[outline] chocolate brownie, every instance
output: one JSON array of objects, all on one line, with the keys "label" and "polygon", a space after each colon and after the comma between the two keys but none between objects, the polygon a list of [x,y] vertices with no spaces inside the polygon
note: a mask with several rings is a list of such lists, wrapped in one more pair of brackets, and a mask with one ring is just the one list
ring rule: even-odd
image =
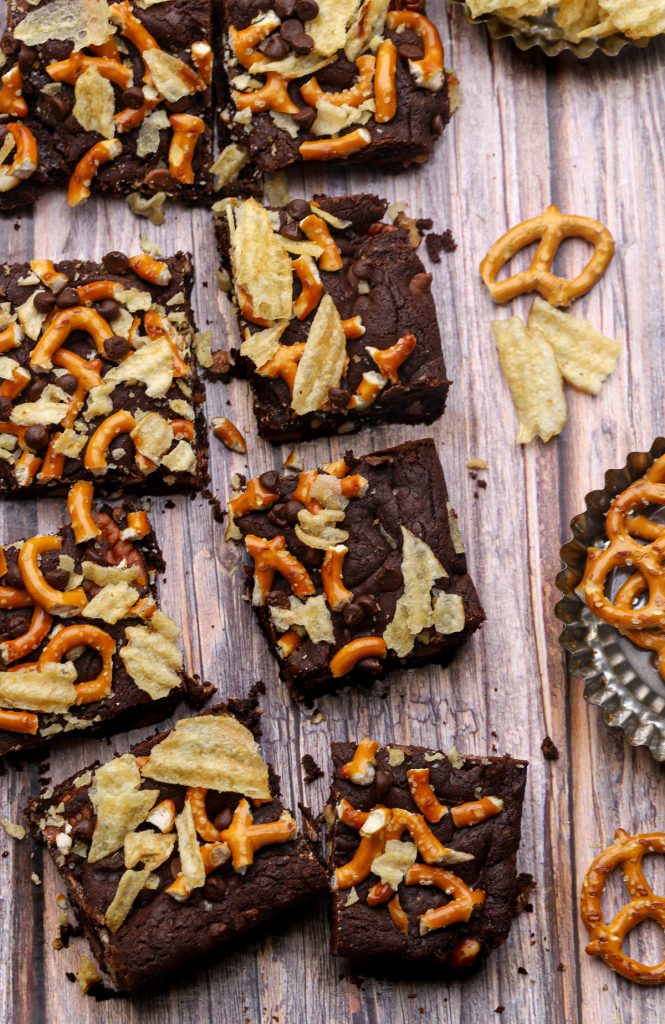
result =
[{"label": "chocolate brownie", "polygon": [[246,700],[230,700],[198,716],[180,721],[175,729],[137,745],[130,754],[85,770],[29,804],[28,815],[34,837],[48,846],[94,954],[118,991],[132,991],[192,960],[202,961],[212,951],[312,899],[326,884],[323,869],[280,798],[279,780],[262,758],[258,744],[259,724],[255,695]]},{"label": "chocolate brownie", "polygon": [[462,975],[505,941],[518,908],[520,884],[516,871],[527,763],[507,757],[463,757],[454,750],[445,753],[412,746],[385,746],[364,738],[356,749],[352,743],[332,743],[334,771],[328,819],[332,821],[330,863],[333,913],[332,953],[359,960],[418,962],[449,975]]},{"label": "chocolate brownie", "polygon": [[75,730],[115,731],[124,726],[165,719],[184,697],[199,705],[213,690],[186,676],[178,643],[179,631],[175,623],[157,608],[156,576],[165,566],[146,512],[130,502],[92,509],[92,485],[81,481],[73,486],[67,502],[72,521],[55,535],[41,535],[0,547],[0,722],[0,756],[38,746]]},{"label": "chocolate brownie", "polygon": [[263,173],[310,161],[360,162],[399,167],[428,161],[433,144],[450,119],[453,79],[445,69],[443,49],[436,25],[424,14],[425,2],[415,5],[399,0],[282,0],[223,0],[227,54],[224,69],[227,79],[226,104],[220,115],[230,147],[221,154],[229,157],[229,173],[236,173],[243,159],[253,161]]},{"label": "chocolate brownie", "polygon": [[448,387],[430,279],[414,248],[421,241],[416,222],[399,214],[394,224],[384,221],[387,203],[370,194],[293,202],[283,209],[266,211],[255,199],[222,201],[218,217],[218,234],[223,263],[230,272],[243,340],[240,349],[240,368],[250,379],[260,436],[277,443],[358,429],[362,424],[384,422],[430,423],[443,413]]},{"label": "chocolate brownie", "polygon": [[5,60],[1,78],[0,113],[4,140],[2,170],[4,185],[0,198],[0,210],[29,205],[46,186],[67,184],[69,205],[77,205],[88,198],[91,192],[165,194],[186,199],[204,198],[211,188],[212,90],[212,20],[210,0],[169,0],[152,5],[127,0],[109,5],[101,0],[43,0],[36,8],[32,0],[9,0],[9,26],[2,43]]},{"label": "chocolate brownie", "polygon": [[466,564],[466,557],[434,442],[422,439],[359,458],[349,451],[342,461],[299,473],[269,471],[243,485],[241,480],[229,503],[228,537],[243,541],[253,564],[247,567],[247,593],[282,673],[296,695],[307,697],[357,681],[368,681],[398,667],[409,668],[431,662],[447,663],[485,618]]},{"label": "chocolate brownie", "polygon": [[94,481],[98,490],[122,489],[153,493],[200,489],[207,476],[207,441],[201,406],[204,397],[191,356],[194,326],[190,302],[192,267],[190,257],[182,253],[162,261],[144,254],[129,258],[113,251],[98,264],[92,262],[39,260],[3,267],[0,282],[0,494],[22,497],[62,490],[78,479]]}]

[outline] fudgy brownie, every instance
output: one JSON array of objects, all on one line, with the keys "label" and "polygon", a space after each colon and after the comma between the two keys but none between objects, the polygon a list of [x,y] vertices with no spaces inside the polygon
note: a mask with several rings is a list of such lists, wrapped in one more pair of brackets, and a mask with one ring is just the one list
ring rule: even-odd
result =
[{"label": "fudgy brownie", "polygon": [[356,749],[352,743],[332,743],[334,772],[330,804],[326,816],[331,825],[332,951],[337,955],[362,960],[420,962],[452,975],[462,975],[506,940],[517,908],[520,885],[515,862],[519,843],[527,762],[505,757],[479,758],[403,745],[386,746],[364,738]]},{"label": "fudgy brownie", "polygon": [[278,778],[263,760],[258,746],[259,724],[255,695],[246,700],[230,700],[197,717],[181,720],[175,729],[137,745],[131,753],[80,773],[29,804],[28,814],[35,839],[46,844],[55,860],[74,909],[97,958],[118,991],[132,991],[194,959],[199,960],[226,943],[313,898],[326,885],[325,872],[281,801]]},{"label": "fudgy brownie", "polygon": [[242,540],[254,564],[246,569],[248,595],[282,673],[296,695],[306,697],[353,682],[371,680],[396,667],[410,668],[430,662],[447,663],[485,618],[466,564],[466,557],[434,442],[422,439],[356,459],[350,451],[342,461],[299,473],[269,471],[245,484],[239,480],[230,501],[227,537]]},{"label": "fudgy brownie", "polygon": [[413,4],[398,0],[223,0],[226,53],[227,102],[220,115],[230,145],[221,152],[220,165],[226,160],[229,180],[250,159],[263,173],[282,169],[301,161],[359,161],[401,167],[428,161],[433,143],[450,119],[452,78],[444,68],[444,53],[437,27],[424,13],[425,3]]},{"label": "fudgy brownie", "polygon": [[0,122],[2,129],[0,183],[0,210],[30,204],[45,187],[68,182],[68,202],[74,206],[86,200],[93,189],[124,194],[138,192],[198,199],[210,191],[212,120],[212,21],[210,0],[168,0],[154,4],[126,0],[108,5],[104,0],[44,0],[35,7],[33,0],[9,0],[9,26],[3,41],[4,64],[0,93]]},{"label": "fudgy brownie", "polygon": [[199,489],[207,477],[207,438],[200,408],[204,398],[191,355],[194,327],[190,301],[192,269],[190,257],[181,253],[162,261],[143,253],[131,258],[112,251],[100,263],[40,260],[3,267],[0,280],[0,493],[19,497],[62,490],[77,478],[94,481],[97,489],[131,489],[149,493]]},{"label": "fudgy brownie", "polygon": [[164,719],[184,697],[200,705],[212,688],[186,676],[178,644],[179,630],[175,623],[157,608],[156,576],[165,566],[146,512],[129,502],[92,509],[92,485],[80,481],[73,485],[67,500],[72,523],[53,535],[40,535],[0,547],[0,756],[42,745],[63,734],[78,730],[117,731],[120,727]]},{"label": "fudgy brownie", "polygon": [[265,210],[255,199],[223,201],[218,209],[218,234],[223,262],[230,274],[243,339],[240,350],[241,371],[248,374],[254,396],[254,408],[261,436],[275,443],[352,430],[381,421],[430,423],[443,413],[448,386],[430,280],[415,250],[420,238],[415,221],[398,215],[396,223],[384,222],[387,204],[371,194],[312,200],[293,200],[285,209]]}]

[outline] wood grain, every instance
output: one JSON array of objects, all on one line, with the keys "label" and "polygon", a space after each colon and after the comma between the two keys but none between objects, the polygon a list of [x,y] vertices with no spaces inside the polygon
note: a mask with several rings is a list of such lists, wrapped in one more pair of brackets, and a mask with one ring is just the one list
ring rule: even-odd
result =
[{"label": "wood grain", "polygon": [[[577,904],[583,872],[618,824],[631,831],[664,828],[663,772],[645,752],[630,750],[582,700],[581,684],[566,677],[553,611],[559,547],[588,490],[601,484],[604,468],[623,464],[627,451],[646,448],[663,428],[663,281],[665,277],[665,142],[661,128],[665,43],[582,64],[568,57],[549,63],[539,53],[521,54],[508,42],[496,44],[440,3],[446,59],[460,75],[465,99],[430,166],[398,177],[366,171],[293,177],[292,193],[372,189],[453,230],[459,249],[432,270],[449,372],[454,381],[445,417],[432,430],[440,447],[452,500],[459,513],[473,573],[488,615],[487,624],[450,668],[394,674],[387,683],[319,701],[320,718],[292,703],[239,595],[239,552],[223,544],[222,531],[203,500],[177,499],[174,510],[155,500],[154,519],[169,564],[162,590],[164,606],[182,625],[188,667],[217,683],[220,695],[242,693],[256,677],[267,681],[264,750],[280,769],[287,798],[322,807],[326,782],[303,787],[299,760],[306,751],[327,768],[329,740],[369,734],[384,740],[451,746],[475,754],[506,751],[531,759],[519,867],[537,878],[532,911],[517,919],[508,943],[466,985],[360,978],[329,956],[325,904],[187,979],[137,1001],[93,1003],[66,980],[85,948],[81,940],[56,953],[58,883],[49,860],[0,834],[0,1021],[13,1024],[180,1024],[203,1021],[261,1024],[414,1024],[485,1024],[494,1020],[551,1024],[650,1022],[662,1018],[662,994],[632,986],[586,955]],[[557,442],[520,449],[514,445],[515,418],[491,340],[489,321],[497,314],[479,280],[476,266],[490,243],[512,223],[540,212],[552,200],[567,210],[602,218],[617,238],[617,256],[604,281],[574,309],[627,343],[618,369],[597,399],[568,392],[571,422]],[[162,228],[134,220],[123,202],[94,200],[72,214],[57,194],[41,201],[34,214],[0,221],[4,261],[40,256],[97,257],[110,248],[138,251],[140,235],[156,241],[164,254],[180,248],[194,251],[197,266],[195,305],[201,327],[210,326],[220,347],[236,339],[226,300],[216,291],[214,238],[209,214],[172,207]],[[245,385],[208,387],[208,415],[230,414],[251,441],[247,461],[212,443],[213,488],[223,500],[232,471],[255,473],[280,464],[285,454],[257,440]],[[143,734],[137,731],[108,742],[74,737],[48,759],[51,777],[58,781],[86,762],[125,750]],[[1,505],[0,537],[6,542],[62,522],[63,501]],[[39,786],[37,762],[8,767],[1,782],[0,815],[18,821],[25,798]],[[363,452],[425,433],[417,428],[386,427],[358,435],[354,446]],[[303,444],[302,456],[309,465],[337,456],[349,439]],[[479,489],[464,464],[474,455],[488,459],[487,490]],[[661,955],[660,935],[647,930],[640,952],[654,960]],[[559,762],[544,761],[539,744],[548,733],[562,752]],[[560,262],[570,270],[582,253],[570,243]]]}]

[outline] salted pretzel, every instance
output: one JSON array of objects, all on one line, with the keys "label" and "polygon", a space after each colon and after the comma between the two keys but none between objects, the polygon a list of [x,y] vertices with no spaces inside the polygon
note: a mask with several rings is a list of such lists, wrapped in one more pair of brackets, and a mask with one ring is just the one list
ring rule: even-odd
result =
[{"label": "salted pretzel", "polygon": [[[627,934],[644,920],[653,920],[665,930],[665,898],[655,894],[645,878],[641,867],[643,856],[653,853],[665,853],[665,833],[649,833],[630,836],[622,828],[615,831],[615,843],[598,856],[591,865],[583,882],[580,907],[582,919],[590,935],[586,951],[589,955],[601,957],[612,970],[641,985],[657,985],[665,982],[665,959],[654,965],[646,965],[631,958],[622,951],[622,944]],[[604,888],[609,875],[619,866],[631,899],[608,923],[604,920],[601,904]]]},{"label": "salted pretzel", "polygon": [[[494,243],[480,264],[481,276],[495,302],[505,303],[521,294],[536,291],[547,301],[556,306],[566,306],[590,290],[604,274],[614,254],[614,242],[609,230],[595,219],[569,214],[562,214],[555,205],[550,205],[542,215],[522,222],[511,229]],[[573,279],[561,278],[551,271],[559,247],[566,238],[580,237],[594,246],[594,253],[579,275]],[[501,281],[497,280],[500,271],[522,249],[538,241],[538,246],[530,267]]]},{"label": "salted pretzel", "polygon": [[[586,568],[580,585],[590,608],[598,617],[624,631],[665,628],[665,527],[651,521],[642,514],[648,504],[665,505],[665,455],[656,460],[646,475],[615,497],[606,516],[605,529],[610,544],[604,548],[592,547],[588,549]],[[631,569],[630,587],[623,587],[620,599],[612,601],[606,594],[607,581],[614,569]],[[631,607],[635,598],[646,593],[646,602],[639,608]]]}]

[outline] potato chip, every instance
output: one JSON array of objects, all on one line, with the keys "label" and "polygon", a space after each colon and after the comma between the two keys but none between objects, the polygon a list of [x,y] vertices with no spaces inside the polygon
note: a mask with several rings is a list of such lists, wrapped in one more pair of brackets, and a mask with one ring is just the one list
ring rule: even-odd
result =
[{"label": "potato chip", "polygon": [[388,647],[396,652],[399,657],[405,657],[413,649],[416,637],[424,630],[433,625],[433,608],[431,591],[437,580],[447,578],[448,573],[427,543],[414,535],[408,528],[402,526],[403,548],[401,569],[404,580],[404,591],[397,602],[393,618],[384,632],[383,637]]},{"label": "potato chip", "polygon": [[594,0],[561,0],[555,20],[569,38],[575,41],[578,37],[579,32],[596,24],[600,21],[599,4]]},{"label": "potato chip", "polygon": [[172,832],[166,834],[158,833],[147,829],[140,832],[130,832],[125,836],[124,845],[125,868],[131,869],[141,862],[147,870],[154,871],[172,855],[175,846],[176,834]]},{"label": "potato chip", "polygon": [[105,914],[105,924],[113,934],[117,932],[128,916],[136,899],[146,884],[151,873],[149,870],[135,871],[127,869],[121,877],[114,897]]},{"label": "potato chip", "polygon": [[228,208],[231,231],[231,258],[239,303],[243,305],[241,292],[245,292],[250,299],[254,316],[269,321],[290,320],[292,312],[293,282],[293,272],[290,258],[282,246],[273,228],[268,212],[255,199],[248,199],[235,210],[235,224],[231,223],[234,216],[232,208]]},{"label": "potato chip", "polygon": [[176,687],[181,685],[182,655],[176,643],[180,636],[180,631],[176,624],[164,613],[156,611],[145,625],[127,627],[126,631],[127,643],[120,650],[119,655],[126,669],[136,686],[148,693],[153,700],[161,699],[166,696]]},{"label": "potato chip", "polygon": [[156,88],[167,102],[177,102],[181,99],[195,92],[202,84],[193,70],[178,57],[159,48],[147,49],[143,51],[142,58],[150,71]]},{"label": "potato chip", "polygon": [[161,139],[161,131],[171,128],[166,110],[154,110],[143,119],[137,136],[136,147],[137,156],[142,157],[157,152]]},{"label": "potato chip", "polygon": [[174,371],[173,354],[170,344],[166,338],[161,337],[147,342],[136,351],[127,356],[122,362],[109,370],[105,378],[105,385],[111,383],[115,385],[121,382],[141,383],[145,385],[146,395],[152,398],[164,397],[172,384]]},{"label": "potato chip", "polygon": [[251,334],[248,328],[246,332],[245,339],[241,344],[240,351],[241,356],[251,359],[257,368],[262,367],[272,359],[278,348],[279,340],[288,325],[288,321],[282,321],[271,327]]},{"label": "potato chip", "polygon": [[372,39],[383,35],[385,19],[392,0],[364,0],[362,6],[349,30],[345,46],[345,55],[348,60],[354,62],[367,48]]},{"label": "potato chip", "polygon": [[170,734],[153,748],[143,771],[145,777],[176,785],[202,787],[220,792],[232,792],[241,794],[251,799],[270,799],[268,769],[261,755],[258,745],[251,732],[231,715],[203,715],[195,718],[180,720]]},{"label": "potato chip", "polygon": [[174,438],[173,430],[169,421],[156,412],[148,412],[140,418],[130,434],[136,448],[141,455],[158,464],[162,455],[171,447]]},{"label": "potato chip", "polygon": [[196,471],[197,461],[196,454],[193,447],[188,441],[180,440],[173,450],[163,457],[160,463],[173,473],[187,473],[192,474]]},{"label": "potato chip", "polygon": [[118,565],[112,566],[103,566],[84,559],[81,568],[84,578],[90,580],[98,586],[103,587],[110,583],[124,582],[129,584],[135,581],[140,574],[139,566],[127,566],[124,561]]},{"label": "potato chip", "polygon": [[307,599],[303,602],[293,595],[289,597],[290,607],[286,609],[271,606],[270,611],[273,623],[278,631],[283,632],[295,627],[305,631],[313,643],[335,643],[335,637],[332,621],[325,597],[321,594]]},{"label": "potato chip", "polygon": [[176,817],[175,825],[178,839],[178,855],[180,859],[184,884],[189,891],[204,885],[206,878],[205,868],[198,841],[198,837],[194,823],[190,801],[185,801],[182,812]]},{"label": "potato chip", "polygon": [[126,616],[139,599],[139,592],[124,582],[106,584],[88,603],[81,613],[84,618],[101,620],[108,624],[115,624]]},{"label": "potato chip", "polygon": [[300,542],[312,548],[325,551],[348,540],[349,535],[346,530],[339,528],[336,524],[343,522],[345,516],[343,511],[325,508],[313,513],[306,509],[301,509],[298,514],[298,523],[295,527],[296,536]]},{"label": "potato chip", "polygon": [[121,848],[128,833],[134,831],[145,819],[159,797],[159,790],[151,789],[141,790],[141,775],[135,758],[129,753],[110,761],[96,770],[89,795],[96,813],[96,823],[88,856],[88,863],[93,864]]},{"label": "potato chip", "polygon": [[13,30],[14,37],[29,46],[36,47],[53,40],[70,40],[74,42],[74,52],[86,47],[104,44],[115,31],[109,20],[110,9],[106,0],[54,0],[28,13]]},{"label": "potato chip", "polygon": [[620,31],[632,38],[642,38],[651,37],[665,32],[665,11],[662,0],[600,0],[599,4],[601,15],[611,22],[614,30]]},{"label": "potato chip", "polygon": [[403,880],[409,868],[415,863],[418,853],[417,847],[411,841],[403,842],[399,840],[388,840],[382,853],[371,862],[371,872],[379,877],[381,883],[390,885],[395,892]]},{"label": "potato chip", "polygon": [[444,635],[450,635],[462,631],[466,625],[464,605],[461,596],[454,594],[442,593],[435,599],[432,617],[432,624],[437,633]]},{"label": "potato chip", "polygon": [[232,181],[236,180],[240,172],[250,160],[248,148],[232,143],[224,148],[210,168],[210,172],[214,175],[214,190],[217,191]]},{"label": "potato chip", "polygon": [[564,379],[575,388],[594,395],[598,393],[603,383],[615,369],[622,346],[621,341],[604,336],[587,321],[559,310],[540,298],[536,298],[532,306],[527,323],[527,331],[531,334],[537,334],[550,345],[555,355],[559,370]]},{"label": "potato chip", "polygon": [[496,345],[517,413],[519,422],[516,443],[527,444],[537,435],[545,442],[561,432],[567,421],[567,409],[562,380],[553,351],[549,345],[539,337],[529,335],[519,316],[492,322],[492,328]]},{"label": "potato chip", "polygon": [[305,30],[314,42],[313,52],[321,56],[328,57],[332,56],[344,48],[347,36],[347,31],[358,9],[360,0],[319,0],[318,5],[319,10],[317,16],[305,24]]},{"label": "potato chip", "polygon": [[74,686],[77,676],[76,667],[70,662],[57,663],[51,662],[38,669],[34,667],[21,668],[15,671],[0,671],[0,703],[2,707],[27,711],[61,713],[68,710],[76,700],[76,691]]},{"label": "potato chip", "polygon": [[326,294],[322,299],[310,328],[304,351],[298,365],[293,388],[292,407],[299,416],[318,410],[328,401],[330,389],[339,385],[344,371],[346,356],[346,338],[340,315],[330,295]]},{"label": "potato chip", "polygon": [[553,5],[551,0],[511,0],[507,4],[506,0],[467,0],[467,7],[474,18],[486,14],[497,13],[508,20],[517,20],[524,17],[539,17]]}]

